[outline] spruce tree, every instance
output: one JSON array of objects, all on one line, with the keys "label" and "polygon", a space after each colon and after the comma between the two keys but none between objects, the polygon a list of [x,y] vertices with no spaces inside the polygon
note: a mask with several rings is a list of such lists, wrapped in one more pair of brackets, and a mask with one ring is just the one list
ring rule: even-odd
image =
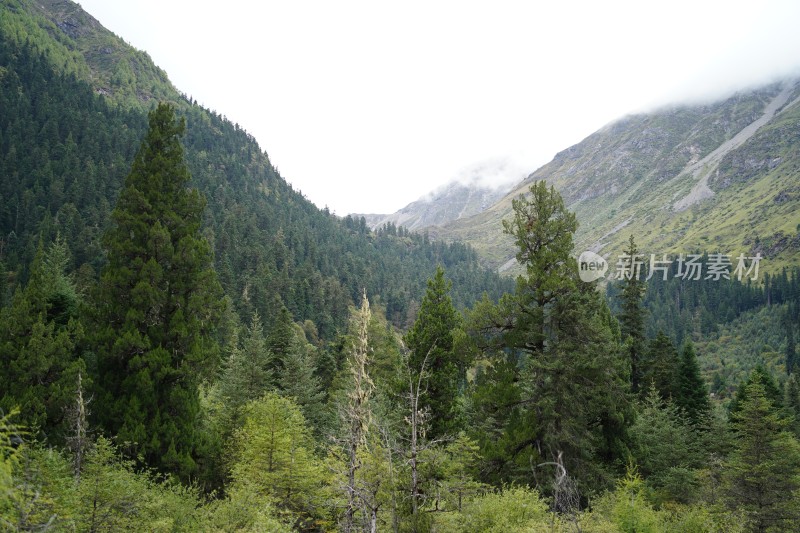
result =
[{"label": "spruce tree", "polygon": [[687,342],[682,352],[678,370],[674,400],[677,406],[683,409],[692,424],[698,424],[702,418],[709,413],[711,409],[707,387],[701,376],[692,342]]},{"label": "spruce tree", "polygon": [[644,351],[644,324],[645,312],[642,306],[642,301],[645,290],[645,283],[640,277],[642,273],[636,265],[636,258],[639,251],[631,234],[628,248],[624,252],[626,272],[622,281],[622,289],[619,295],[620,303],[620,311],[619,318],[622,340],[625,342],[630,361],[630,371],[631,389],[636,393],[639,389],[641,384],[643,371],[640,360]]},{"label": "spruce tree", "polygon": [[416,321],[404,339],[410,351],[409,366],[414,378],[420,373],[425,360],[425,385],[426,393],[422,396],[420,408],[430,410],[429,416],[430,422],[428,436],[433,439],[438,438],[456,429],[454,425],[457,420],[456,409],[461,366],[454,350],[453,332],[461,325],[461,317],[456,310],[448,293],[452,284],[444,277],[444,269],[439,265],[433,278],[428,280],[427,290],[422,302]]},{"label": "spruce tree", "polygon": [[79,347],[85,333],[78,316],[79,299],[72,280],[65,274],[69,253],[62,239],[58,239],[45,250],[41,242],[32,264],[30,278],[24,289],[17,290],[9,307],[0,308],[0,395],[0,412],[8,412],[16,406],[20,409],[19,423],[38,431],[52,443],[61,441],[65,432],[64,411],[71,401],[77,376],[84,368],[84,362],[79,356]]},{"label": "spruce tree", "polygon": [[797,360],[796,347],[791,320],[787,312],[787,316],[784,321],[787,335],[787,342],[785,350],[785,369],[787,374],[792,374],[797,364]]},{"label": "spruce tree", "polygon": [[797,521],[800,517],[800,444],[786,429],[787,422],[779,417],[779,410],[769,399],[761,382],[755,380],[746,387],[746,394],[733,418],[736,448],[728,460],[724,474],[726,491],[726,499],[729,506],[742,512],[749,521],[749,531],[796,531]]},{"label": "spruce tree", "polygon": [[184,119],[177,119],[172,105],[160,104],[149,114],[149,129],[138,151],[112,214],[112,226],[104,236],[107,259],[97,296],[97,392],[96,415],[103,428],[114,435],[128,453],[165,472],[174,472],[185,480],[196,470],[195,458],[200,436],[195,430],[199,407],[198,384],[202,377],[211,373],[216,364],[217,348],[212,334],[223,305],[221,289],[213,269],[210,246],[200,233],[205,201],[197,190],[188,188],[190,177],[180,139],[185,129]]},{"label": "spruce tree", "polygon": [[739,410],[741,406],[747,399],[748,389],[750,385],[757,382],[762,386],[766,395],[768,400],[777,407],[782,408],[783,404],[782,392],[779,387],[774,378],[763,365],[758,365],[753,369],[745,382],[739,386],[734,397],[729,406],[729,411],[732,418]]},{"label": "spruce tree", "polygon": [[660,330],[656,337],[648,342],[647,348],[641,361],[640,372],[643,381],[640,391],[643,398],[648,393],[649,389],[652,384],[663,400],[668,399],[676,394],[679,362],[678,353],[669,337]]}]

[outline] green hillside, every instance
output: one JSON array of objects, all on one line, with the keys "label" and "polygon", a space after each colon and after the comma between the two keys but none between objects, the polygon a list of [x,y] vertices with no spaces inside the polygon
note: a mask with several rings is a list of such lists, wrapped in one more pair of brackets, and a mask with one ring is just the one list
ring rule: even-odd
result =
[{"label": "green hillside", "polygon": [[60,234],[70,245],[74,268],[90,278],[104,263],[98,239],[108,224],[108,215],[146,127],[146,112],[158,99],[173,102],[187,122],[186,151],[193,184],[203,192],[209,204],[204,231],[214,247],[216,265],[227,294],[233,297],[244,320],[256,309],[268,320],[279,306],[286,305],[297,321],[312,320],[328,341],[346,321],[347,307],[357,301],[363,287],[384,303],[391,318],[399,325],[406,324],[409,302],[422,296],[425,276],[441,262],[459,283],[456,299],[461,307],[479,298],[485,289],[496,297],[510,283],[479,268],[474,253],[465,245],[432,243],[421,236],[390,230],[373,233],[357,220],[341,220],[314,206],[282,179],[251,135],[218,115],[197,106],[178,93],[145,53],[136,51],[102,28],[93,18],[69,2],[6,2],[3,13],[2,144],[4,157],[0,163],[4,180],[0,186],[0,233],[3,237],[2,258],[7,280],[4,292],[9,295],[17,281],[23,281],[40,237],[47,242]]},{"label": "green hillside", "polygon": [[122,105],[143,108],[153,100],[174,100],[177,95],[165,72],[156,66],[146,52],[137,50],[103,27],[89,14],[82,10],[78,4],[64,0],[44,0],[39,2],[11,0],[3,0],[3,33],[6,39],[17,44],[32,43],[45,54],[52,66],[58,71],[88,82],[97,94],[103,94],[111,102]]},{"label": "green hillside", "polygon": [[577,250],[595,249],[614,262],[632,233],[644,254],[677,254],[698,251],[751,256],[762,253],[764,270],[774,272],[797,263],[800,251],[800,221],[798,129],[800,87],[794,82],[784,82],[736,95],[712,104],[673,107],[647,114],[626,117],[599,130],[580,143],[561,152],[497,204],[480,215],[448,224],[435,234],[472,243],[489,265],[508,268],[513,254],[510,240],[499,238],[499,221],[510,214],[512,199],[525,191],[530,183],[543,179],[556,186],[578,217],[580,225],[576,238]]}]

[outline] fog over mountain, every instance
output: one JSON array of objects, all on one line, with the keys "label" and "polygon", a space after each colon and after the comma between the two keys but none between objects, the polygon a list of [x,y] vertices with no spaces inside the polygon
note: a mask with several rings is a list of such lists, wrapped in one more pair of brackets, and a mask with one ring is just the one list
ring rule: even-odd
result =
[{"label": "fog over mountain", "polygon": [[529,174],[525,167],[509,158],[496,158],[463,168],[454,180],[433,190],[393,214],[353,214],[354,217],[364,216],[368,225],[374,229],[388,223],[405,227],[411,231],[433,226],[437,226],[452,221],[478,214],[492,205]]}]

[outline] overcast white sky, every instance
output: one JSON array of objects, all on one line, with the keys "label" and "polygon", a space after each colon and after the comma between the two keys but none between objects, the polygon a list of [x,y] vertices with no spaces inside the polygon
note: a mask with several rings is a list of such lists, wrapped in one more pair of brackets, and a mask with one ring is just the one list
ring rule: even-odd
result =
[{"label": "overcast white sky", "polygon": [[481,175],[492,181],[519,180],[569,146],[622,115],[679,100],[707,98],[800,72],[800,2],[794,1],[549,1],[349,1],[82,0],[80,4],[106,27],[137,48],[147,51],[179,89],[252,133],[284,177],[313,202],[338,213],[391,213],[453,179]]}]

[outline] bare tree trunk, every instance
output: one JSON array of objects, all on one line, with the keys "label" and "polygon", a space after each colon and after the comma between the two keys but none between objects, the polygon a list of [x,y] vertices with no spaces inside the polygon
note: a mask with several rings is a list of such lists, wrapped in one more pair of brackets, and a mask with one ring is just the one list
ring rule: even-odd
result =
[{"label": "bare tree trunk", "polygon": [[411,431],[409,450],[409,456],[411,471],[411,489],[412,515],[416,516],[418,512],[419,489],[418,484],[417,446],[418,436],[418,408],[419,390],[415,392],[413,388],[413,380],[409,380],[412,385],[410,390],[411,406],[411,415],[410,419]]}]

